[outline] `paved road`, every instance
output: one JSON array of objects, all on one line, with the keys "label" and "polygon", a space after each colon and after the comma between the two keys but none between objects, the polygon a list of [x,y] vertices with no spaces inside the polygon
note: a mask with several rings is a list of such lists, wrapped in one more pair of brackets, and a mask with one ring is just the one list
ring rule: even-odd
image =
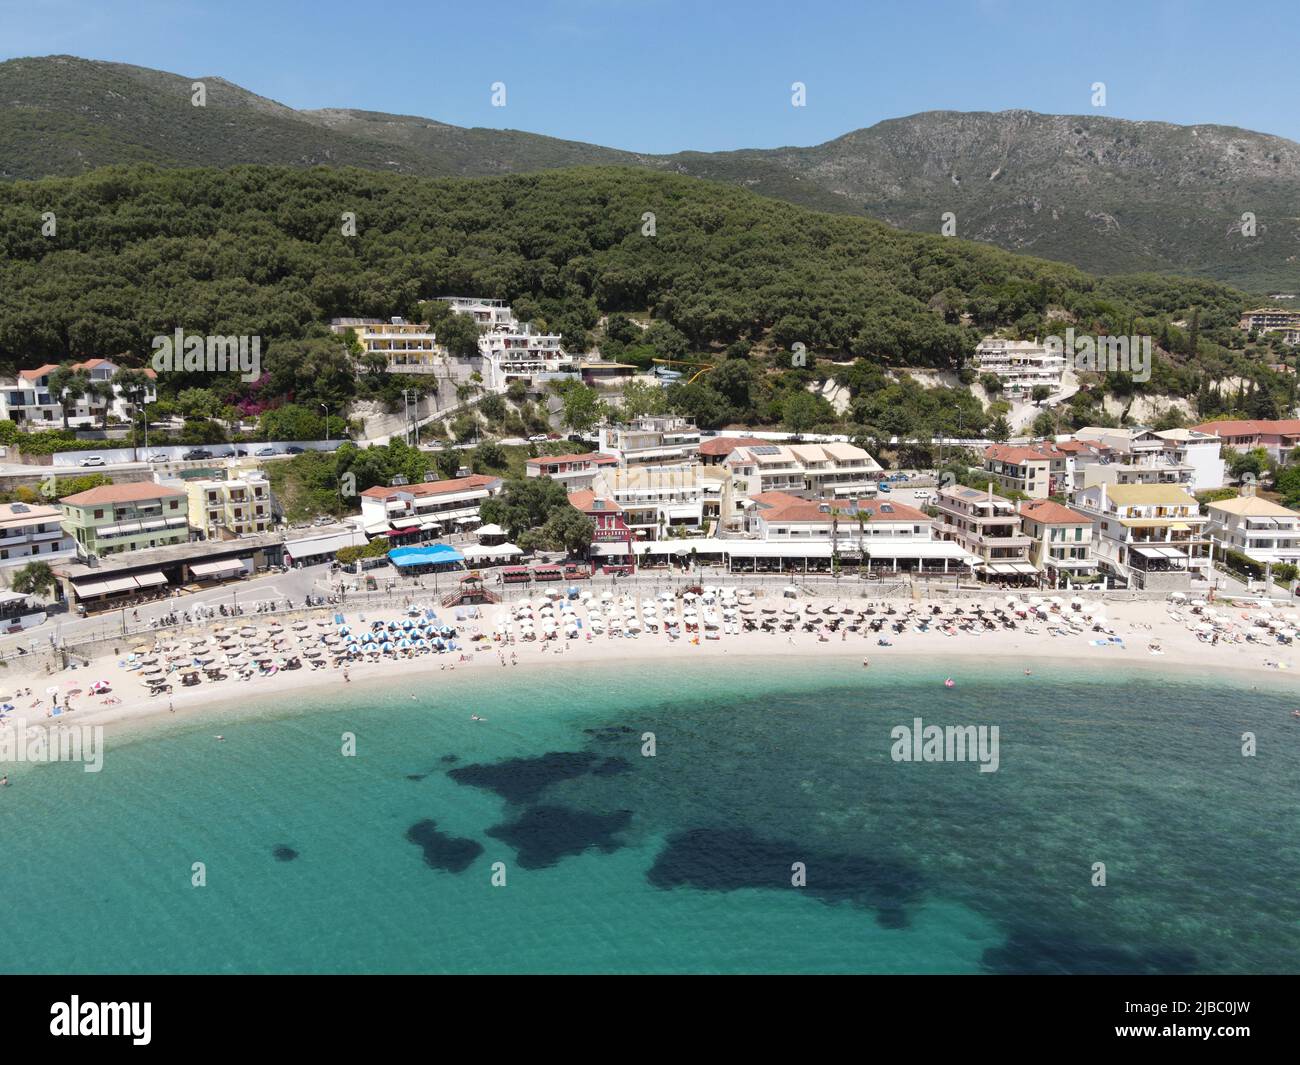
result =
[{"label": "paved road", "polygon": [[65,613],[53,613],[44,624],[12,636],[0,637],[0,656],[12,655],[20,647],[31,650],[50,643],[72,644],[89,639],[122,633],[125,623],[127,633],[148,632],[151,620],[200,606],[216,608],[224,604],[229,610],[238,604],[249,614],[260,601],[291,599],[295,605],[301,605],[308,593],[325,594],[330,565],[321,564],[283,573],[273,573],[193,593],[176,596],[127,609],[110,611],[83,618]]}]

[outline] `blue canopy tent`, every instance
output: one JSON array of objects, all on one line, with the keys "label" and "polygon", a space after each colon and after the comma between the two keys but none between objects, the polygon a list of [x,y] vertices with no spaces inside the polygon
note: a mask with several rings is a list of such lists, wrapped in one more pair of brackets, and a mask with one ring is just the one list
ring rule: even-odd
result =
[{"label": "blue canopy tent", "polygon": [[429,566],[456,565],[464,562],[463,554],[448,544],[437,543],[411,547],[394,548],[388,552],[389,562],[402,569],[414,567]]}]

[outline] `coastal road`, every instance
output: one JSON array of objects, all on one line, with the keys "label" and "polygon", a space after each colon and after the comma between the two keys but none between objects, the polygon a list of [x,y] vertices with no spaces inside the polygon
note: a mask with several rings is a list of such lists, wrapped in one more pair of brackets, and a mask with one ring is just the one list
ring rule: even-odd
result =
[{"label": "coastal road", "polygon": [[330,568],[328,563],[238,581],[193,593],[184,594],[122,610],[113,610],[83,618],[63,612],[52,614],[44,624],[11,636],[0,637],[0,657],[12,656],[21,648],[30,651],[51,643],[66,644],[122,633],[124,622],[127,634],[150,632],[149,621],[174,612],[179,613],[199,605],[231,608],[237,604],[246,610],[244,617],[256,617],[252,610],[259,601],[291,599],[299,607],[308,594],[322,594]]}]

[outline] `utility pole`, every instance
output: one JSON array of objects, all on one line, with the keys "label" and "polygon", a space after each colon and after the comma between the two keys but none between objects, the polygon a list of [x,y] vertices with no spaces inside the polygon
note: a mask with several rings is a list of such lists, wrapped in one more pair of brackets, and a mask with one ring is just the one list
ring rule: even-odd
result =
[{"label": "utility pole", "polygon": [[326,442],[328,445],[331,441],[329,427],[329,409],[327,405],[321,402],[320,407],[325,411],[325,420]]}]

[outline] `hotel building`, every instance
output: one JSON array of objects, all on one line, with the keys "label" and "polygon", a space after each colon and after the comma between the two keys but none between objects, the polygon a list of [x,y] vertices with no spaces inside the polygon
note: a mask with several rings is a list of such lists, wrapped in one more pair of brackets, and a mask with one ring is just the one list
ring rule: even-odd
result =
[{"label": "hotel building", "polygon": [[264,477],[251,474],[242,478],[230,480],[195,480],[185,482],[190,527],[208,540],[229,539],[270,531],[273,525],[270,486]]},{"label": "hotel building", "polygon": [[[14,380],[0,382],[0,418],[27,425],[62,426],[64,403],[49,391],[49,375],[59,368],[58,364],[46,364],[35,369],[21,371]],[[108,359],[96,358],[72,364],[72,368],[82,372],[93,385],[110,385],[113,395],[100,397],[95,395],[68,396],[68,426],[97,426],[103,422],[106,410],[109,420],[128,421],[131,413],[131,402],[114,378],[122,367]],[[150,382],[142,399],[148,404],[156,401],[156,389],[152,383],[156,378],[156,372],[150,368],[140,371]]]},{"label": "hotel building", "polygon": [[502,484],[500,477],[472,475],[467,477],[399,486],[374,486],[361,493],[361,524],[369,536],[386,535],[393,539],[427,540],[456,529],[472,528],[480,524],[479,507],[484,500],[499,494]]},{"label": "hotel building", "polygon": [[1264,448],[1275,462],[1285,464],[1293,450],[1300,446],[1300,420],[1294,419],[1276,420],[1222,420],[1204,423],[1193,427],[1196,432],[1216,436],[1225,445],[1236,450],[1247,451],[1259,447]]},{"label": "hotel building", "polygon": [[189,541],[188,498],[186,491],[152,482],[129,483],[104,485],[60,499],[64,529],[75,540],[79,557],[99,556],[184,543]]},{"label": "hotel building", "polygon": [[1019,509],[1024,533],[1031,541],[1029,560],[1053,587],[1059,586],[1065,579],[1093,573],[1097,567],[1093,551],[1094,520],[1086,515],[1050,500],[1021,501]]},{"label": "hotel building", "polygon": [[1101,569],[1135,588],[1164,591],[1188,589],[1192,575],[1203,576],[1209,565],[1206,526],[1208,519],[1202,516],[1196,499],[1181,486],[1162,484],[1113,485],[1104,483],[1085,488],[1076,496],[1074,509],[1094,520],[1097,528],[1094,552]]},{"label": "hotel building", "polygon": [[435,334],[426,323],[411,323],[398,316],[386,320],[374,318],[338,318],[331,321],[330,329],[337,334],[353,333],[362,349],[358,362],[365,360],[367,356],[378,355],[384,358],[387,372],[403,374],[423,374],[434,373],[445,365],[445,353],[438,348]]},{"label": "hotel building", "polygon": [[638,418],[629,424],[603,425],[598,430],[598,450],[617,459],[620,466],[680,465],[697,461],[702,436],[691,419],[673,415],[656,415]]},{"label": "hotel building", "polygon": [[570,493],[577,489],[590,488],[594,479],[601,470],[618,466],[618,459],[614,456],[591,452],[590,453],[543,456],[528,459],[524,465],[527,478],[546,477],[561,482]]},{"label": "hotel building", "polygon": [[1238,551],[1255,561],[1265,564],[1285,563],[1300,564],[1300,513],[1253,495],[1245,495],[1208,504],[1207,535],[1225,547]]},{"label": "hotel building", "polygon": [[0,505],[0,581],[6,586],[11,583],[13,573],[16,569],[33,561],[51,562],[59,559],[76,558],[76,543],[63,529],[61,523],[63,513],[58,507],[36,504],[12,503]]},{"label": "hotel building", "polygon": [[976,558],[979,574],[988,579],[1010,579],[1036,575],[1037,569],[1029,560],[1030,538],[1024,534],[1020,515],[1012,501],[994,494],[991,482],[985,491],[958,485],[939,489],[936,504],[939,514],[937,530],[941,536],[957,543]]},{"label": "hotel building", "polygon": [[1293,331],[1300,330],[1300,310],[1289,310],[1277,308],[1262,308],[1244,311],[1238,325],[1240,329],[1264,333],[1278,331]]},{"label": "hotel building", "polygon": [[1061,388],[1066,362],[1064,354],[1051,351],[1036,339],[1032,341],[1013,341],[990,336],[983,339],[977,347],[974,355],[973,366],[978,373],[992,373],[1001,380],[1004,393],[1016,398],[1030,394],[1035,386],[1045,385],[1055,392]]}]

